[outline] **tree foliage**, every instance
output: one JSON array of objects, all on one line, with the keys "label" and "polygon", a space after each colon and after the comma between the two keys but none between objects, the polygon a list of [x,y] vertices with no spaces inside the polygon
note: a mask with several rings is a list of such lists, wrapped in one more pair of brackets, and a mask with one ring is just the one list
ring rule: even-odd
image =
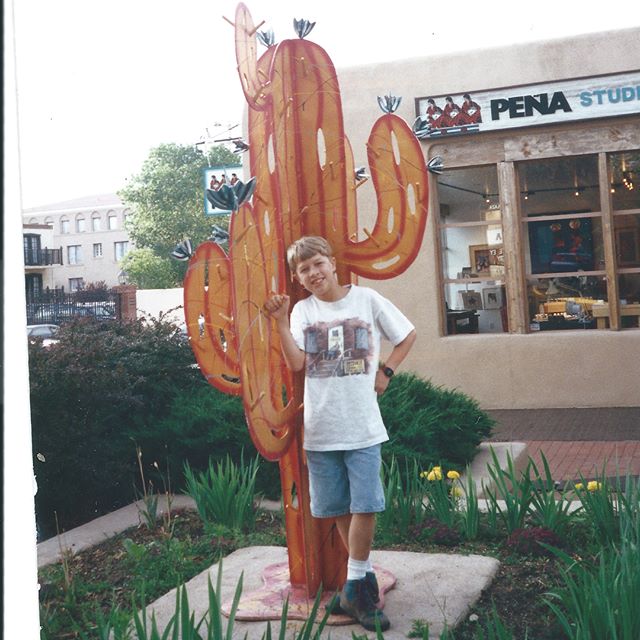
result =
[{"label": "tree foliage", "polygon": [[131,250],[121,261],[121,267],[127,274],[129,283],[136,285],[140,289],[162,289],[182,286],[170,257],[157,255],[149,246]]},{"label": "tree foliage", "polygon": [[[127,221],[127,231],[138,249],[150,249],[157,257],[168,260],[163,266],[159,260],[151,261],[147,256],[143,262],[139,256],[133,257],[138,267],[147,265],[151,272],[143,278],[157,279],[159,271],[163,273],[170,270],[174,277],[166,279],[169,287],[183,280],[186,265],[170,259],[170,253],[179,241],[189,238],[195,247],[208,238],[213,223],[226,227],[226,222],[217,218],[213,220],[203,215],[204,200],[202,172],[205,167],[219,167],[239,165],[240,161],[238,156],[222,146],[213,147],[208,154],[202,154],[193,147],[171,143],[161,145],[151,150],[141,169],[119,193],[124,202],[131,207],[132,212]],[[138,277],[144,277],[139,269]]]}]

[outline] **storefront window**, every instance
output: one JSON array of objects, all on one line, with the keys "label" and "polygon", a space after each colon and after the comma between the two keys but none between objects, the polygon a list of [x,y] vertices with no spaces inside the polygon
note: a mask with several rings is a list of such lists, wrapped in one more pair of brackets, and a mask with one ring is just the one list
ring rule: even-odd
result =
[{"label": "storefront window", "polygon": [[518,167],[521,212],[524,225],[523,240],[530,330],[589,329],[598,327],[593,312],[594,305],[605,305],[607,296],[603,237],[597,155],[556,158],[520,163]]},{"label": "storefront window", "polygon": [[[640,154],[640,150],[631,152],[608,154],[609,181],[613,214],[614,241],[618,287],[620,322],[620,329],[640,327]],[[606,327],[608,318],[600,322]]]},{"label": "storefront window", "polygon": [[442,267],[446,313],[446,335],[462,333],[495,333],[507,331],[506,296],[504,281],[504,257],[502,223],[496,165],[447,170],[438,178],[438,197],[440,205],[440,223]]},{"label": "storefront window", "polygon": [[620,211],[640,208],[640,151],[609,154],[608,158],[609,172],[609,184],[612,197],[612,205],[614,211]]}]

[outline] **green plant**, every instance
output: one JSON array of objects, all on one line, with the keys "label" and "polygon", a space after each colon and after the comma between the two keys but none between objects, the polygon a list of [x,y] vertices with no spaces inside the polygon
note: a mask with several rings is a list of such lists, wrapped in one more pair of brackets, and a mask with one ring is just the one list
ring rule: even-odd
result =
[{"label": "green plant", "polygon": [[545,601],[554,613],[567,637],[573,640],[590,640],[594,638],[615,638],[619,640],[635,640],[640,637],[640,616],[636,615],[640,597],[640,549],[636,544],[624,542],[620,546],[604,547],[593,562],[578,560],[557,549],[553,551],[562,562],[563,588],[546,594]]},{"label": "green plant", "polygon": [[254,503],[256,498],[255,489],[256,477],[261,460],[257,456],[246,466],[242,457],[238,466],[228,455],[225,460],[214,465],[211,460],[206,471],[195,474],[187,462],[185,466],[186,492],[194,499],[199,514],[206,525],[222,524],[232,529],[249,531],[254,529],[256,513]]},{"label": "green plant", "polygon": [[494,511],[495,515],[501,519],[508,533],[524,526],[525,519],[529,511],[532,498],[532,483],[528,473],[517,472],[511,455],[507,453],[507,470],[502,469],[494,449],[491,448],[492,463],[487,464],[488,472],[495,489],[483,485],[483,491]]},{"label": "green plant", "polygon": [[425,506],[428,513],[445,525],[450,528],[457,526],[459,519],[458,507],[462,491],[457,482],[458,472],[449,472],[449,477],[445,477],[441,467],[437,466],[429,470],[421,472],[420,476],[424,484]]},{"label": "green plant", "polygon": [[[239,462],[241,454],[252,456],[257,453],[249,435],[241,398],[223,393],[200,379],[189,387],[177,389],[170,401],[167,411],[154,425],[149,424],[136,432],[136,439],[148,458],[166,461],[167,474],[174,480],[176,491],[183,489],[182,474],[184,464],[187,460],[193,470],[205,471],[210,460],[223,460],[228,454],[234,461]],[[258,490],[274,500],[280,497],[279,467],[277,463],[262,461],[256,480]]]},{"label": "green plant", "polygon": [[401,373],[393,377],[386,392],[379,399],[381,413],[389,433],[390,440],[383,448],[383,455],[388,463],[392,457],[416,459],[422,469],[440,464],[449,468],[462,468],[472,460],[481,441],[490,436],[494,421],[490,416],[480,409],[477,402],[460,391],[444,389],[412,373]]},{"label": "green plant", "polygon": [[586,481],[581,475],[581,482],[575,484],[574,489],[584,509],[588,516],[588,520],[592,527],[592,531],[597,541],[603,545],[612,544],[620,539],[620,530],[617,512],[618,497],[621,493],[619,478],[616,492],[604,476],[604,471],[596,480]]},{"label": "green plant", "polygon": [[461,525],[464,535],[467,540],[475,540],[478,536],[480,521],[480,512],[476,487],[476,483],[471,474],[470,467],[466,466],[465,479],[462,485],[462,489],[464,497],[461,503]]},{"label": "green plant", "polygon": [[533,472],[534,476],[531,488],[531,500],[530,513],[532,520],[541,527],[553,530],[559,535],[565,535],[572,519],[578,515],[583,506],[575,508],[568,497],[566,488],[561,491],[559,497],[556,499],[556,489],[546,457],[541,453],[544,472],[544,478],[540,474],[534,461],[530,458],[525,473]]},{"label": "green plant", "polygon": [[[424,497],[424,488],[419,477],[419,468],[416,460],[400,462],[393,456],[389,464],[383,461],[382,470],[382,478],[384,490],[386,507],[384,512],[378,514],[377,525],[383,539],[406,536],[412,526],[419,524],[425,518]],[[404,474],[400,468],[400,464],[404,465]]]},{"label": "green plant", "polygon": [[81,319],[64,324],[57,334],[59,342],[46,350],[37,345],[29,346],[29,362],[33,448],[39,490],[36,495],[36,514],[40,540],[56,534],[53,512],[57,512],[62,530],[66,530],[131,502],[134,497],[132,488],[136,475],[136,461],[131,454],[131,437],[148,453],[144,442],[137,437],[138,432],[151,429],[166,412],[178,390],[197,384],[207,385],[200,378],[198,371],[191,368],[194,360],[191,350],[172,325],[155,321],[122,323]]}]

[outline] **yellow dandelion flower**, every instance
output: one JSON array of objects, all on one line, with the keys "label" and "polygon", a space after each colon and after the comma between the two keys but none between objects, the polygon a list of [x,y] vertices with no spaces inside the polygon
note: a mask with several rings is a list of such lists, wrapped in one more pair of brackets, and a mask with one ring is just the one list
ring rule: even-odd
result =
[{"label": "yellow dandelion flower", "polygon": [[595,481],[591,481],[587,483],[587,490],[591,492],[593,492],[598,491],[601,487],[602,486],[600,482]]},{"label": "yellow dandelion flower", "polygon": [[456,471],[454,470],[449,470],[451,471],[447,472],[447,478],[453,480],[458,479],[460,478],[460,474]]},{"label": "yellow dandelion flower", "polygon": [[419,475],[420,478],[426,478],[428,474],[428,472],[426,471],[421,471]]},{"label": "yellow dandelion flower", "polygon": [[579,482],[581,483],[577,483],[574,485],[576,490],[582,490],[584,487],[583,483]]}]

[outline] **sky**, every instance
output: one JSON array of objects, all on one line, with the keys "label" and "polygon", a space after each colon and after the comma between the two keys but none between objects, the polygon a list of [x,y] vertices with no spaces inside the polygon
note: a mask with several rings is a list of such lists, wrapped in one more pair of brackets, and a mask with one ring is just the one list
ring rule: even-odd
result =
[{"label": "sky", "polygon": [[[31,461],[28,375],[24,334],[24,314],[6,310],[24,309],[20,209],[118,191],[139,171],[151,148],[163,143],[196,144],[208,131],[215,134],[241,121],[244,102],[236,72],[233,29],[222,17],[234,19],[236,3],[226,0],[108,0],[16,0],[4,2],[5,119],[4,123],[5,295],[5,389],[5,425],[11,425],[5,445],[5,520],[5,573],[11,588],[5,595],[5,629],[10,637],[38,637],[33,510],[33,474]],[[257,0],[247,3],[256,24],[265,19],[279,40],[294,37],[293,17],[318,22],[308,38],[325,47],[338,69],[348,66],[550,39],[640,25],[640,4],[631,2],[621,10],[606,11],[601,4],[570,1],[460,0],[450,3],[407,0],[351,2],[331,0]]]},{"label": "sky", "polygon": [[[233,29],[222,17],[234,19],[236,3],[225,0],[183,0],[112,0],[100,3],[90,0],[14,0],[16,76],[19,126],[20,190],[22,209],[117,190],[140,169],[151,148],[163,143],[193,144],[208,132],[220,138],[226,126],[241,122],[244,102],[236,72]],[[257,25],[262,20],[275,31],[277,40],[294,37],[292,22],[294,17],[318,22],[308,38],[322,45],[338,67],[501,45],[627,27],[640,23],[640,11],[628,5],[623,13],[584,8],[585,3],[540,0],[528,5],[510,0],[489,0],[483,3],[459,0],[451,13],[445,4],[411,0],[351,2],[296,0],[246,2]]]}]

